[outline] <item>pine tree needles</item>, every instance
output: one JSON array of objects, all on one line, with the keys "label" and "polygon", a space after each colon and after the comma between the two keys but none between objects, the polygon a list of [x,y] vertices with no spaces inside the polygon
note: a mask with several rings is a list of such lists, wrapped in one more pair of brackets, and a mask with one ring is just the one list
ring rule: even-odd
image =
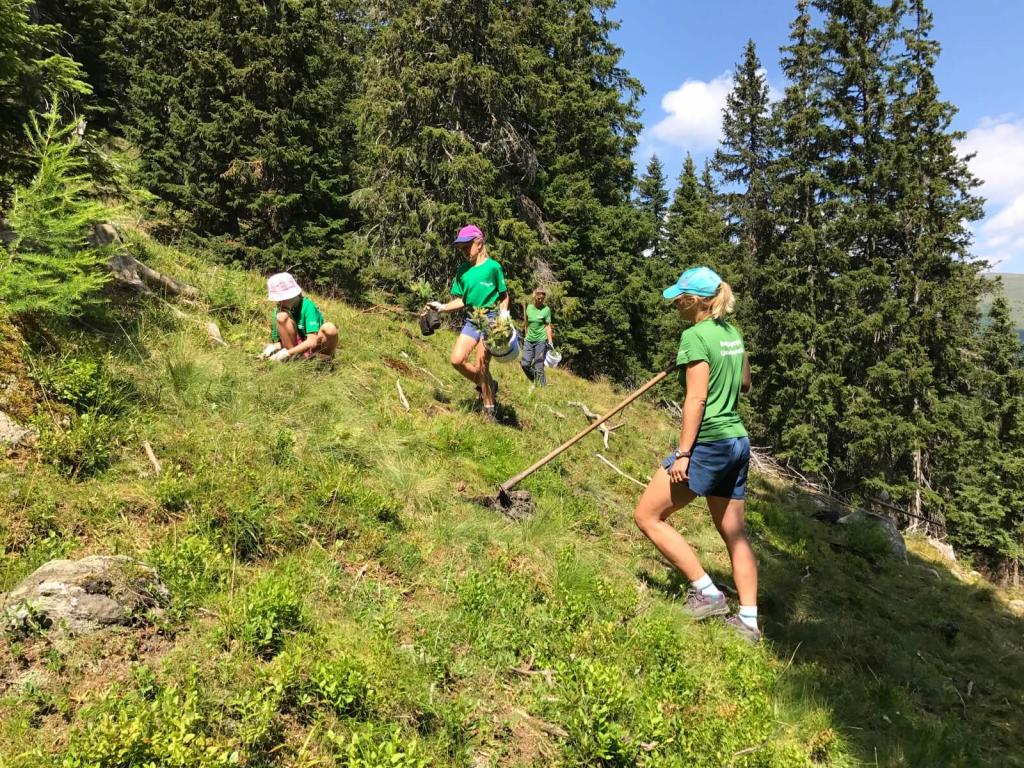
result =
[{"label": "pine tree needles", "polygon": [[32,312],[52,316],[73,316],[80,313],[110,277],[99,268],[108,256],[108,247],[90,243],[92,225],[107,218],[107,208],[89,196],[91,184],[84,161],[77,152],[74,124],[62,124],[58,101],[54,97],[51,109],[39,117],[32,115],[26,128],[30,150],[38,166],[35,174],[28,184],[16,190],[8,220],[16,236],[9,245],[0,268],[0,312],[7,316]]}]

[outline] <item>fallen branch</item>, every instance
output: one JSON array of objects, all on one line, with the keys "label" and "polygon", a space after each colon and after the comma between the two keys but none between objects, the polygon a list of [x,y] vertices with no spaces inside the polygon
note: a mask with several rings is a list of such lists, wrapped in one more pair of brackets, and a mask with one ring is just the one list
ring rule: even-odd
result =
[{"label": "fallen branch", "polygon": [[554,684],[553,675],[553,670],[549,669],[538,670],[533,668],[534,656],[531,655],[522,667],[514,667],[510,670],[516,674],[526,677],[535,676],[539,675],[543,676],[548,686],[553,688]]},{"label": "fallen branch", "polygon": [[148,441],[144,440],[142,443],[144,450],[154,470],[155,475],[158,476],[161,474],[162,468],[160,461],[158,460],[152,447]]},{"label": "fallen branch", "polygon": [[[621,423],[616,425],[601,424],[597,429],[602,433],[603,447],[607,450],[609,446],[608,442],[610,434],[624,425]],[[578,407],[582,410],[587,420],[592,422],[598,420],[600,416],[591,411],[587,405],[578,401],[568,401],[567,405]]]},{"label": "fallen branch", "polygon": [[569,734],[563,729],[558,726],[543,721],[518,708],[512,708],[512,713],[516,715],[525,722],[545,733],[552,736],[563,739],[569,739]]},{"label": "fallen branch", "polygon": [[178,281],[146,265],[122,250],[115,254],[107,263],[107,267],[112,274],[115,283],[120,287],[129,289],[146,296],[154,292],[181,297],[191,300],[198,300],[201,295],[197,289],[190,285]]},{"label": "fallen branch", "polygon": [[563,414],[553,409],[549,406],[545,406],[549,412],[559,419],[566,419],[567,417]]},{"label": "fallen branch", "polygon": [[410,410],[410,405],[406,397],[400,382],[401,381],[396,379],[396,385],[400,400],[407,414]]},{"label": "fallen branch", "polygon": [[596,457],[599,459],[613,470],[620,475],[641,487],[646,487],[646,484],[624,472],[600,453],[595,453]]},{"label": "fallen branch", "polygon": [[780,725],[764,740],[756,745],[742,749],[734,753],[733,754],[729,764],[730,766],[735,764],[736,758],[759,751],[768,745],[782,730],[784,726]]}]

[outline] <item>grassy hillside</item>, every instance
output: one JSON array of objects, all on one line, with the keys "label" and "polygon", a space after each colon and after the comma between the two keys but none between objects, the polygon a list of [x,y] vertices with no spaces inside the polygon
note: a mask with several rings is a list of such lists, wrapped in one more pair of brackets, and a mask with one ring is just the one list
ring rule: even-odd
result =
[{"label": "grassy hillside", "polygon": [[[517,366],[499,368],[502,425],[483,425],[470,390],[446,362],[451,333],[421,340],[410,317],[381,308],[363,311],[326,299],[321,304],[343,333],[335,369],[256,363],[270,317],[259,276],[210,267],[190,255],[148,245],[148,259],[201,288],[205,304],[177,307],[158,301],[34,341],[34,372],[48,394],[42,412],[75,409],[62,432],[44,426],[39,455],[2,460],[0,591],[50,558],[100,553],[132,554],[158,568],[174,600],[149,626],[73,641],[7,634],[0,656],[0,765],[351,766],[1023,766],[1024,622],[1007,608],[1009,595],[940,563],[928,545],[912,540],[909,564],[892,559],[874,530],[817,523],[806,500],[788,489],[754,477],[749,522],[761,566],[765,643],[749,647],[721,623],[692,624],[679,611],[686,587],[634,528],[630,514],[640,489],[596,459],[598,450],[632,476],[645,477],[674,438],[675,423],[646,403],[627,410],[606,452],[595,435],[524,484],[537,502],[533,517],[516,523],[474,501],[584,424],[573,399],[601,412],[622,396],[613,387],[554,371],[549,389],[531,391]],[[692,510],[677,518],[718,580],[728,584],[726,554],[704,511]],[[216,319],[229,346],[211,345],[203,324]],[[164,468],[157,477],[141,448],[149,441]],[[409,399],[408,413],[398,399],[397,381]]]}]

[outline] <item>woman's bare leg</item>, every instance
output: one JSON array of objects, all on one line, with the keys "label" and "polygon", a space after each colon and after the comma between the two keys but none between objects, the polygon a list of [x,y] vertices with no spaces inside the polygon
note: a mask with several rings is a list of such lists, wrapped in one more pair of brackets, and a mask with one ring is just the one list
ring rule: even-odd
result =
[{"label": "woman's bare leg", "polygon": [[478,369],[478,383],[481,389],[481,396],[483,401],[484,407],[493,407],[495,404],[495,394],[493,388],[493,380],[490,374],[489,368],[491,356],[482,338],[476,348],[476,365]]},{"label": "woman's bare leg", "polygon": [[665,469],[660,467],[640,498],[634,513],[634,518],[639,528],[665,557],[693,583],[699,580],[706,574],[698,558],[683,536],[666,521],[673,512],[684,507],[697,497],[684,483],[672,484]]},{"label": "woman's bare leg", "polygon": [[731,561],[734,580],[739,594],[740,604],[744,606],[756,606],[758,577],[756,559],[746,536],[744,519],[745,503],[743,499],[728,499],[720,497],[707,497],[708,505],[717,528],[728,550]]},{"label": "woman's bare leg", "polygon": [[453,367],[465,378],[475,384],[479,384],[478,380],[479,372],[477,364],[468,362],[469,355],[477,346],[478,342],[471,337],[464,335],[460,335],[457,340],[454,346],[450,357],[450,361]]}]

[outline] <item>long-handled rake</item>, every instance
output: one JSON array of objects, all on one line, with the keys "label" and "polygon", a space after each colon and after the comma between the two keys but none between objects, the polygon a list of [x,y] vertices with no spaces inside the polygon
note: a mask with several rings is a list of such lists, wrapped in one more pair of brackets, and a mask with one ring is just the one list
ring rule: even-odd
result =
[{"label": "long-handled rake", "polygon": [[676,363],[671,363],[668,367],[632,393],[605,414],[574,436],[526,469],[499,485],[497,499],[502,508],[509,508],[513,503],[509,493],[517,484],[551,461],[607,421],[660,382],[678,367]]}]

